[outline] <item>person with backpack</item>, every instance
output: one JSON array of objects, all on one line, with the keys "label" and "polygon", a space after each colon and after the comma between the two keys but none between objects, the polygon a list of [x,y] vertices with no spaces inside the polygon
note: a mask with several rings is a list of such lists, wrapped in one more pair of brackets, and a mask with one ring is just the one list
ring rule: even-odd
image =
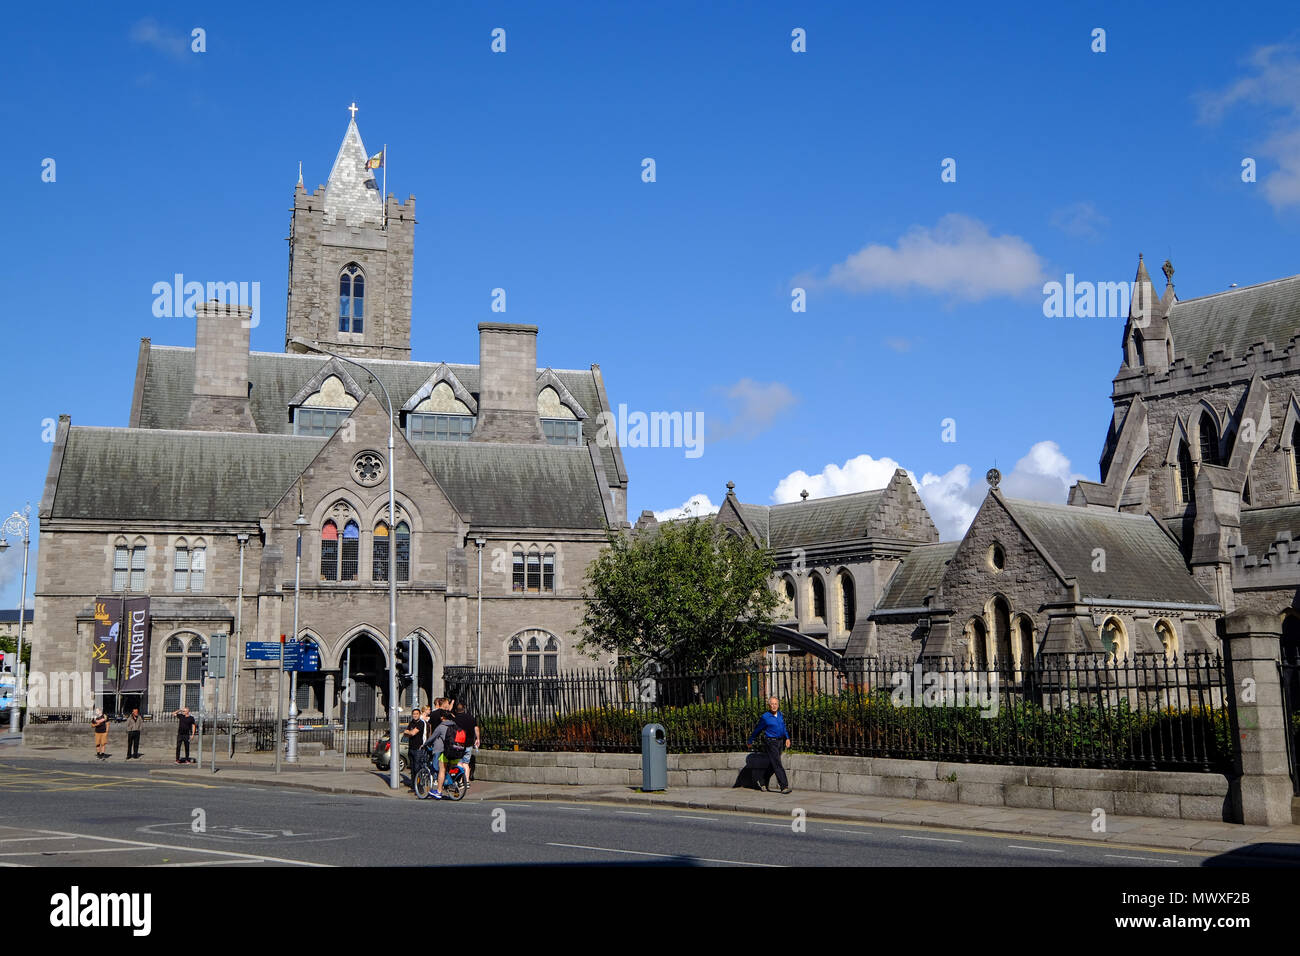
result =
[{"label": "person with backpack", "polygon": [[438,770],[435,786],[429,795],[435,799],[442,799],[442,792],[447,768],[459,762],[464,756],[466,745],[466,735],[464,730],[460,729],[446,710],[435,711],[435,717],[440,711],[443,715],[443,719],[434,730],[428,745],[432,759],[437,760]]}]

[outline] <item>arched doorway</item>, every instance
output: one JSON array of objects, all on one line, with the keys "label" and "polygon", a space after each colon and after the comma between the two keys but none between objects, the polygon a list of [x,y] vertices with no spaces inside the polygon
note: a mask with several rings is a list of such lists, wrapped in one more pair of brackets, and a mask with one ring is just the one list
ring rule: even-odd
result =
[{"label": "arched doorway", "polygon": [[[351,695],[348,704],[349,723],[364,723],[384,716],[387,712],[388,678],[388,657],[384,650],[384,638],[367,631],[361,631],[347,640],[339,654],[340,668],[344,659],[349,657],[351,685]],[[341,714],[341,680],[335,690],[337,704],[340,708],[337,712]]]}]

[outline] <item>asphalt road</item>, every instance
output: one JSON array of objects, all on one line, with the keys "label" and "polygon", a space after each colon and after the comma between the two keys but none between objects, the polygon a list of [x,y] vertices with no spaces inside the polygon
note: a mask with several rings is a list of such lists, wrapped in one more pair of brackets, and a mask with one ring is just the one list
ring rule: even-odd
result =
[{"label": "asphalt road", "polygon": [[217,866],[497,864],[670,864],[761,867],[800,866],[1092,866],[1199,867],[1206,854],[965,831],[791,818],[789,823],[744,814],[538,802],[476,800],[473,792],[459,803],[320,794],[308,791],[150,777],[145,768],[68,765],[36,759],[0,758],[0,866]]}]

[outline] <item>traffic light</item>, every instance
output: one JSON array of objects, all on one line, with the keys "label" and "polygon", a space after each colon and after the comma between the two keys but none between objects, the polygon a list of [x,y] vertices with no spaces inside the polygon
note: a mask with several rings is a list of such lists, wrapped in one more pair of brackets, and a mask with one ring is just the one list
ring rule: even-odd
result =
[{"label": "traffic light", "polygon": [[208,674],[209,668],[209,648],[206,644],[202,647],[201,654],[201,669],[200,684],[204,683]]},{"label": "traffic light", "polygon": [[399,688],[403,688],[411,682],[410,673],[411,646],[410,638],[397,643],[397,684]]}]

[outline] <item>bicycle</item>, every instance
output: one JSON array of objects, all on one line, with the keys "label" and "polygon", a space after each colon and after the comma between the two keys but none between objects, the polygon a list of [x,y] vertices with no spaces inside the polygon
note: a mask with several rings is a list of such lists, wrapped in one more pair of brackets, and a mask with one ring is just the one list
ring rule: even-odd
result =
[{"label": "bicycle", "polygon": [[[468,789],[464,768],[457,762],[447,767],[444,777],[443,797],[457,801],[463,799]],[[436,778],[436,762],[430,758],[415,776],[414,787],[416,796],[420,799],[428,799],[433,791]]]}]

